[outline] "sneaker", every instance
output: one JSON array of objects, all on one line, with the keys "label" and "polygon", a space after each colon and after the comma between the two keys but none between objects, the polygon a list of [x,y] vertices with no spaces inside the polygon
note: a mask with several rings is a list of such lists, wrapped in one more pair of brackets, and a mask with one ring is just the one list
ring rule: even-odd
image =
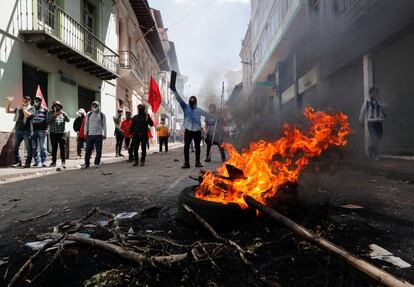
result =
[{"label": "sneaker", "polygon": [[80,167],[83,169],[87,169],[91,166],[90,165],[84,164]]},{"label": "sneaker", "polygon": [[44,163],[42,165],[43,168],[46,168],[48,166],[46,165],[48,164]]},{"label": "sneaker", "polygon": [[37,167],[39,164],[40,163],[36,162],[33,164],[33,167]]},{"label": "sneaker", "polygon": [[93,166],[97,169],[101,167],[101,164],[96,164]]},{"label": "sneaker", "polygon": [[118,154],[116,154],[115,156],[117,159],[118,155]]},{"label": "sneaker", "polygon": [[66,167],[66,166],[65,162],[62,162],[61,166],[64,170]]},{"label": "sneaker", "polygon": [[126,161],[130,163],[133,162],[133,159],[130,158]]},{"label": "sneaker", "polygon": [[183,169],[187,169],[190,168],[190,164],[188,163],[184,163],[182,166]]},{"label": "sneaker", "polygon": [[210,158],[206,158],[205,161],[206,162],[211,162],[211,159]]},{"label": "sneaker", "polygon": [[19,162],[18,162],[11,166],[14,168],[22,167],[22,164],[20,160]]},{"label": "sneaker", "polygon": [[26,165],[22,166],[25,168],[30,168],[31,167],[31,163],[28,162],[24,164]]},{"label": "sneaker", "polygon": [[124,155],[120,153],[119,154],[118,156],[123,157],[124,157]]},{"label": "sneaker", "polygon": [[204,166],[200,163],[202,162],[198,162],[194,165],[197,167],[202,167]]},{"label": "sneaker", "polygon": [[51,167],[56,167],[56,163],[54,162],[53,162],[48,166]]},{"label": "sneaker", "polygon": [[146,163],[141,161],[140,164],[140,166],[144,166],[145,164]]},{"label": "sneaker", "polygon": [[133,166],[138,166],[138,161],[136,161],[138,160],[134,161]]}]

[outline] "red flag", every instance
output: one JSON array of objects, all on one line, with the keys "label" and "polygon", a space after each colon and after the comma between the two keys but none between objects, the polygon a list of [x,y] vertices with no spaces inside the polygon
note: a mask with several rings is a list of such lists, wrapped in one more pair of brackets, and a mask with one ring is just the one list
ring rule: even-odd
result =
[{"label": "red flag", "polygon": [[47,108],[47,105],[42,93],[40,86],[41,85],[38,85],[36,93],[36,97],[40,97],[42,100],[42,101],[41,105],[45,108]]},{"label": "red flag", "polygon": [[161,96],[158,85],[157,84],[153,77],[151,75],[150,79],[149,88],[149,93],[148,102],[151,106],[153,112],[156,113],[158,110],[161,103]]}]

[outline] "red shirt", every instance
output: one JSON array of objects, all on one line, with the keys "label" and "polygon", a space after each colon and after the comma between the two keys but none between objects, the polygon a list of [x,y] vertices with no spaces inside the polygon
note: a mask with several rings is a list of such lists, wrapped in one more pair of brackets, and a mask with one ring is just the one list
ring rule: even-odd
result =
[{"label": "red shirt", "polygon": [[132,118],[127,119],[123,120],[120,126],[120,130],[124,133],[125,137],[130,138],[133,136],[130,134],[130,130],[132,122]]}]

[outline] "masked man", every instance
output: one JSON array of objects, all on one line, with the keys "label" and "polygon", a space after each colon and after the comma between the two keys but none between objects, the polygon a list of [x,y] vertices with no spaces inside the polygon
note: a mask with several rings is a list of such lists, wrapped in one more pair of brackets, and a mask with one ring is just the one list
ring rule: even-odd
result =
[{"label": "masked man", "polygon": [[50,135],[50,139],[52,147],[52,161],[50,165],[52,167],[56,166],[57,156],[57,152],[58,146],[60,150],[61,164],[64,169],[65,167],[66,146],[66,142],[65,123],[70,121],[66,113],[64,112],[62,104],[58,101],[54,101],[52,105],[51,110],[48,112],[47,121],[49,125]]},{"label": "masked man", "polygon": [[97,100],[92,103],[92,110],[87,114],[86,118],[84,131],[86,142],[86,146],[85,161],[84,168],[89,168],[90,164],[90,160],[94,147],[96,150],[95,163],[95,167],[99,169],[101,160],[103,140],[106,139],[107,132],[106,125],[106,118],[105,114],[101,111],[100,104]]},{"label": "masked man", "polygon": [[225,127],[225,122],[222,116],[217,113],[215,104],[210,104],[209,107],[210,117],[206,117],[205,121],[206,127],[206,136],[205,140],[207,145],[206,157],[205,161],[210,163],[211,159],[211,149],[212,145],[218,145],[220,152],[222,161],[225,162],[225,152],[223,147],[221,146],[223,142],[225,136],[224,125]]},{"label": "masked man", "polygon": [[150,117],[147,113],[143,104],[138,104],[138,114],[133,117],[130,129],[130,132],[133,136],[132,142],[134,162],[133,166],[137,166],[139,157],[138,154],[139,146],[141,146],[141,158],[140,165],[143,166],[145,165],[146,153],[146,147],[149,139],[148,132],[150,126],[151,128],[154,124]]},{"label": "masked man", "polygon": [[[41,162],[42,167],[46,167],[47,160],[46,141],[47,130],[48,126],[47,121],[47,114],[48,112],[46,108],[42,106],[42,99],[40,96],[36,96],[34,100],[33,126],[33,137],[32,141],[33,145],[33,156],[35,160],[34,166],[38,166]],[[41,151],[39,156],[38,149]]]},{"label": "masked man", "polygon": [[132,149],[131,145],[131,141],[132,135],[130,134],[130,130],[132,122],[131,112],[130,111],[126,111],[126,117],[122,122],[120,128],[120,130],[124,133],[125,139],[125,145],[128,150],[129,157],[128,158],[128,162],[132,162],[133,160]]},{"label": "masked man", "polygon": [[15,114],[14,121],[16,122],[15,127],[14,140],[13,145],[13,149],[15,161],[14,167],[21,167],[22,165],[21,158],[19,154],[19,148],[22,141],[24,141],[27,149],[27,156],[24,168],[30,168],[32,157],[32,133],[33,135],[32,117],[34,110],[31,105],[31,101],[30,97],[24,96],[22,106],[11,109],[11,103],[14,99],[11,97],[7,98],[7,101],[5,109],[7,113],[11,113]]},{"label": "masked man", "polygon": [[197,107],[197,99],[195,96],[191,96],[188,103],[189,104],[185,103],[176,90],[175,87],[171,87],[172,90],[184,113],[184,126],[185,130],[184,135],[184,164],[181,168],[190,168],[189,157],[189,153],[191,142],[194,139],[194,143],[196,152],[196,156],[195,167],[203,167],[200,161],[200,153],[201,131],[202,130],[201,123],[201,116],[210,117],[212,116],[200,108]]}]

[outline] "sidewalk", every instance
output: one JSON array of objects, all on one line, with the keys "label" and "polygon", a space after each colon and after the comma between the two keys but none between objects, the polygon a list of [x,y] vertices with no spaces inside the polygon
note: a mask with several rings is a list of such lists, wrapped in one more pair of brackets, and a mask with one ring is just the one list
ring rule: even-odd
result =
[{"label": "sidewalk", "polygon": [[389,177],[400,179],[406,181],[414,182],[414,161],[406,159],[386,158],[382,158],[378,161],[367,157],[355,156],[345,160],[347,166],[368,172],[380,174],[384,176]]},{"label": "sidewalk", "polygon": [[[56,167],[45,167],[47,168],[40,167],[22,168],[18,168],[6,167],[0,168],[0,184],[2,184],[17,181],[56,173],[71,170],[80,169],[82,164],[84,164],[84,158],[82,157],[81,159],[77,159],[71,158],[66,160],[66,168],[62,169],[60,165],[60,160],[58,159]],[[123,153],[125,157],[115,157],[113,153],[103,154],[101,161],[103,165],[118,162],[126,161],[128,158],[128,154],[126,150],[124,150]],[[159,145],[151,145],[149,150],[147,150],[147,156],[151,156],[152,153],[156,153],[159,149]],[[169,149],[174,149],[182,147],[184,143],[178,142],[180,143],[169,143]],[[93,164],[94,155],[92,155],[91,161]],[[83,154],[84,157],[84,151]]]}]

